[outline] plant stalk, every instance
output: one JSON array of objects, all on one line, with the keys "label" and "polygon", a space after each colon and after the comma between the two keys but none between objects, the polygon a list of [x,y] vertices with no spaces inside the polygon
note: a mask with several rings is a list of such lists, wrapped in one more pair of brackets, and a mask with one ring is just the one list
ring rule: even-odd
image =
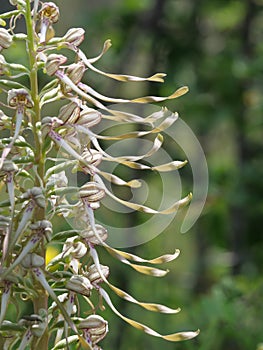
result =
[{"label": "plant stalk", "polygon": [[[42,150],[43,146],[42,138],[38,128],[41,121],[41,114],[39,101],[38,84],[37,52],[37,45],[34,27],[35,24],[32,18],[30,0],[26,0],[26,12],[25,16],[27,33],[27,51],[29,60],[30,74],[30,84],[31,96],[34,103],[31,119],[35,146],[35,163],[36,167],[35,186],[38,187],[42,187],[44,183],[44,178],[45,170],[44,166],[45,162],[44,155]],[[48,304],[48,296],[46,291],[39,283],[36,287],[38,292],[38,297],[33,299],[34,311],[37,315],[40,309],[45,309],[47,312]],[[32,345],[32,349],[36,344],[38,350],[48,350],[48,344],[49,336],[47,328],[43,335],[40,339],[34,337]],[[36,221],[45,219],[45,208],[37,208],[34,216]],[[37,253],[45,259],[46,251],[43,243],[39,245]]]}]

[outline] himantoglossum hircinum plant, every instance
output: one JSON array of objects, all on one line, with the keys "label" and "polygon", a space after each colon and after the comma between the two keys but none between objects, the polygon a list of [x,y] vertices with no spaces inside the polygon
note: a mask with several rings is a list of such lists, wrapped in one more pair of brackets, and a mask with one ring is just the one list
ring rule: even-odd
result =
[{"label": "himantoglossum hircinum plant", "polygon": [[[95,63],[104,55],[111,45],[110,40],[106,41],[100,54],[93,58],[87,58],[79,46],[84,39],[84,30],[80,28],[70,28],[63,37],[55,37],[54,24],[59,21],[59,8],[55,3],[24,0],[9,0],[15,9],[0,15],[0,81],[1,97],[0,126],[1,130],[0,155],[1,196],[0,209],[0,236],[1,249],[0,266],[1,300],[0,323],[0,349],[101,349],[98,344],[107,334],[111,326],[102,316],[105,305],[109,306],[115,314],[132,326],[150,335],[174,342],[194,338],[199,331],[189,331],[162,335],[147,326],[124,315],[113,305],[109,291],[116,293],[120,298],[151,311],[172,314],[181,311],[162,305],[139,301],[110,282],[110,268],[102,263],[98,254],[97,246],[101,246],[117,259],[140,273],[157,277],[165,276],[168,271],[153,266],[174,260],[179,255],[179,251],[148,260],[111,247],[107,243],[108,231],[101,225],[97,224],[94,215],[104,197],[108,196],[129,208],[151,214],[160,213],[165,215],[174,212],[189,202],[191,194],[173,204],[169,208],[159,211],[143,205],[121,199],[111,192],[105,184],[108,180],[116,185],[140,188],[140,181],[133,179],[127,182],[116,175],[100,170],[100,162],[108,161],[124,165],[132,169],[150,169],[160,172],[173,171],[185,165],[187,161],[176,161],[152,167],[140,162],[162,148],[163,138],[161,133],[176,121],[178,113],[169,113],[165,108],[144,118],[137,115],[107,108],[109,103],[131,103],[144,104],[177,98],[187,92],[187,87],[181,87],[168,97],[145,96],[131,100],[106,97],[82,81],[87,70],[121,82],[137,82],[144,81],[163,82],[164,74],[156,74],[147,78],[106,73],[95,67]],[[104,140],[121,140],[154,135],[151,149],[143,155],[113,157],[101,147]],[[124,123],[145,126],[142,130],[107,136],[95,132],[93,127],[105,119],[110,120],[113,124]],[[82,228],[59,232],[52,224],[56,215],[72,216],[82,223]],[[27,66],[10,61],[5,54],[18,42],[24,43],[28,62]],[[86,175],[89,181],[80,187],[69,187],[65,169],[82,172]],[[46,261],[46,251],[51,243],[62,244],[62,252],[50,261]],[[27,33],[16,33],[16,24],[23,17]],[[19,300],[25,302],[33,312],[25,315]],[[45,106],[54,103],[53,115],[45,115]],[[9,320],[8,307],[13,303],[17,311]],[[63,156],[58,159],[54,158],[54,148],[61,148]],[[74,205],[66,199],[71,192],[78,198]],[[85,313],[80,308],[79,297],[86,302]],[[75,54],[72,62],[67,56],[67,52]],[[56,112],[57,101],[63,102]],[[98,295],[96,304],[91,296]],[[40,80],[45,73],[44,85]]]}]

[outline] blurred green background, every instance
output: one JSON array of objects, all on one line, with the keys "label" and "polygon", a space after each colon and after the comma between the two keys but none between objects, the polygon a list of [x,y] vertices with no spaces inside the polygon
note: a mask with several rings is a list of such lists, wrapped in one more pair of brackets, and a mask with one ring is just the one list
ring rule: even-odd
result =
[{"label": "blurred green background", "polygon": [[[257,350],[263,342],[263,253],[263,214],[263,132],[262,123],[263,101],[262,97],[263,49],[263,0],[62,0],[57,2],[61,12],[61,20],[55,25],[56,35],[62,35],[71,27],[83,27],[86,31],[86,38],[81,47],[89,57],[97,56],[105,40],[111,38],[113,46],[97,66],[109,72],[147,76],[157,72],[167,72],[165,84],[148,83],[125,85],[92,75],[89,83],[100,92],[116,97],[132,97],[151,94],[168,95],[181,85],[188,85],[191,91],[183,97],[165,104],[171,110],[178,111],[181,117],[192,129],[203,147],[209,167],[209,191],[206,205],[201,217],[189,232],[182,235],[177,225],[172,223],[162,234],[147,243],[128,250],[146,257],[154,257],[177,248],[181,249],[181,256],[172,263],[166,264],[170,272],[165,278],[159,279],[140,276],[127,267],[121,266],[105,254],[104,264],[109,263],[111,268],[111,281],[141,300],[160,302],[173,307],[181,306],[182,310],[177,316],[153,314],[112,297],[121,312],[147,324],[163,334],[181,330],[202,329],[196,340],[173,344],[141,333],[125,324],[109,311],[104,312],[109,321],[110,333],[103,342],[103,348],[110,350],[164,349],[171,350]],[[188,169],[180,171],[186,191],[191,190],[191,173]],[[1,0],[2,5],[8,1]]]}]

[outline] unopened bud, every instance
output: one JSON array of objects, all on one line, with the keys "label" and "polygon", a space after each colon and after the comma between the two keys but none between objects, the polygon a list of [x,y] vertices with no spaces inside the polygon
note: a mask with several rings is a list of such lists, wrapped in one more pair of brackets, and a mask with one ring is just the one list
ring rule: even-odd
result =
[{"label": "unopened bud", "polygon": [[46,204],[44,195],[42,189],[38,187],[33,187],[25,192],[21,197],[23,199],[30,199],[30,198],[34,200],[39,207],[44,208],[45,208],[45,204]]},{"label": "unopened bud", "polygon": [[101,163],[103,155],[98,151],[93,149],[87,149],[89,150],[85,150],[81,155],[84,160],[88,163],[96,167],[97,166]]},{"label": "unopened bud", "polygon": [[22,107],[31,108],[33,107],[33,103],[32,99],[30,95],[26,89],[20,88],[22,89],[12,89],[8,91],[8,96],[7,101],[9,106],[14,107]]},{"label": "unopened bud", "polygon": [[6,49],[11,46],[12,41],[12,37],[6,29],[2,28],[0,28],[0,52],[2,49]]},{"label": "unopened bud", "polygon": [[84,39],[85,30],[81,28],[72,28],[70,29],[69,29],[65,35],[64,34],[63,40],[67,43],[71,44],[75,46],[79,46],[82,42]]},{"label": "unopened bud", "polygon": [[81,198],[84,202],[87,202],[90,207],[94,210],[99,208],[100,206],[100,200],[104,198],[105,194],[105,193],[104,189],[100,188],[98,184],[95,182],[88,182],[88,183],[82,186],[79,191],[79,194]]},{"label": "unopened bud", "polygon": [[76,85],[80,82],[83,77],[84,74],[86,70],[84,63],[80,62],[76,63],[74,63],[68,66],[67,70],[66,71],[67,76],[69,77],[72,82]]},{"label": "unopened bud", "polygon": [[90,315],[79,323],[78,328],[83,330],[84,332],[85,337],[87,337],[90,341],[91,339],[92,344],[96,344],[104,338],[108,332],[108,322],[98,315]]},{"label": "unopened bud", "polygon": [[65,104],[67,105],[61,107],[58,114],[58,118],[62,121],[69,124],[74,124],[75,122],[79,117],[80,113],[80,109],[75,102],[70,102],[69,104]]},{"label": "unopened bud", "polygon": [[83,257],[87,252],[87,248],[84,243],[83,243],[79,241],[75,241],[76,237],[72,237],[67,239],[63,248],[63,251],[68,252],[69,252],[71,256],[77,259],[79,259]]},{"label": "unopened bud", "polygon": [[81,111],[80,116],[77,122],[78,125],[81,125],[85,127],[90,128],[96,125],[101,121],[102,117],[101,113],[98,111],[91,108],[86,107]]},{"label": "unopened bud", "polygon": [[39,255],[38,255],[34,253],[31,253],[27,254],[23,260],[22,259],[21,265],[26,269],[30,268],[39,267],[43,266],[45,262],[44,258]]},{"label": "unopened bud", "polygon": [[82,237],[88,242],[94,245],[102,244],[100,243],[103,242],[107,239],[108,235],[106,228],[98,224],[95,224],[96,234],[94,231],[92,228],[93,227],[90,227],[80,232],[80,236]]},{"label": "unopened bud", "polygon": [[93,288],[88,278],[80,275],[73,275],[70,279],[66,284],[66,288],[72,291],[86,296],[90,296],[91,292],[92,287]]},{"label": "unopened bud", "polygon": [[91,283],[91,284],[96,285],[100,283],[104,282],[104,280],[101,274],[102,273],[106,280],[109,275],[109,267],[104,265],[100,265],[101,273],[100,273],[97,268],[95,264],[94,264],[89,267],[87,272],[87,276]]},{"label": "unopened bud", "polygon": [[45,68],[48,75],[52,76],[59,70],[60,66],[66,62],[68,58],[62,55],[54,54],[50,54],[47,59]]}]

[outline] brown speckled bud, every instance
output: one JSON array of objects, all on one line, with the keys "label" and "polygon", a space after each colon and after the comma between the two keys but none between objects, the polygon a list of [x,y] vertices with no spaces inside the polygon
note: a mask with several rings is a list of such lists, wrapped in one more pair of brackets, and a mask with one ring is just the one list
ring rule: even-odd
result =
[{"label": "brown speckled bud", "polygon": [[52,76],[59,70],[60,66],[66,62],[68,58],[62,55],[54,54],[50,54],[47,59],[45,68],[48,75]]},{"label": "brown speckled bud", "polygon": [[79,63],[74,63],[68,66],[66,72],[67,75],[76,86],[81,80],[86,70],[86,69],[85,65],[81,62],[77,62]]},{"label": "brown speckled bud", "polygon": [[80,109],[75,102],[70,102],[69,104],[65,104],[67,105],[61,107],[58,114],[58,118],[65,123],[72,124],[76,123],[75,122],[79,117],[80,113]]},{"label": "brown speckled bud", "polygon": [[80,116],[77,122],[78,125],[81,125],[85,127],[90,128],[96,125],[101,121],[102,117],[101,113],[99,111],[86,107],[80,112]]},{"label": "brown speckled bud", "polygon": [[75,46],[79,46],[82,42],[84,39],[85,30],[81,28],[72,28],[67,31],[68,32],[64,35],[63,39],[65,42]]}]

